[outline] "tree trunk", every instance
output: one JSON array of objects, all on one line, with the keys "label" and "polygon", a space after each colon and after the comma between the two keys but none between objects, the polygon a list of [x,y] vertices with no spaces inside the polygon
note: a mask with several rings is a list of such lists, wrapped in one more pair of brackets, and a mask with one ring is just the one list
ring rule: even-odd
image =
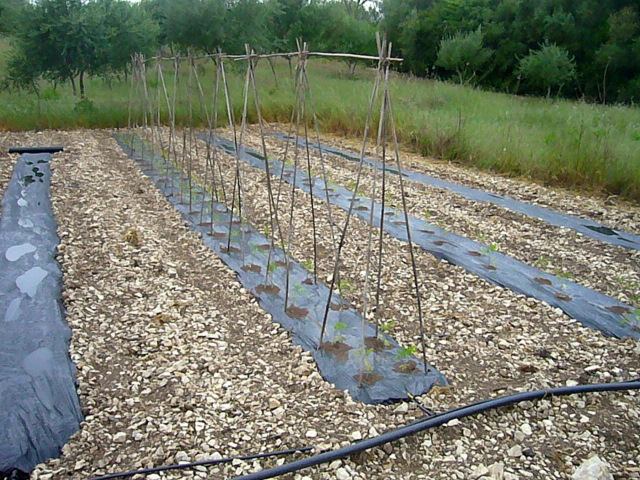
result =
[{"label": "tree trunk", "polygon": [[84,73],[82,70],[79,75],[79,81],[80,93],[81,99],[84,99],[85,97],[85,92],[84,77]]},{"label": "tree trunk", "polygon": [[268,57],[267,60],[269,64],[272,71],[275,82],[275,87],[278,88],[278,79],[273,62],[273,59],[270,57]]},{"label": "tree trunk", "polygon": [[70,76],[70,79],[72,86],[73,95],[76,96],[77,96],[77,90],[75,80],[76,79],[72,76]]}]

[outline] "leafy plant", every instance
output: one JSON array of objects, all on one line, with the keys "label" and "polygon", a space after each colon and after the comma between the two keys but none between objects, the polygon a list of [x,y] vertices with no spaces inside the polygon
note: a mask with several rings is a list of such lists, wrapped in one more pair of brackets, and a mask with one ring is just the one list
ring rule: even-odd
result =
[{"label": "leafy plant", "polygon": [[382,332],[387,333],[391,332],[397,323],[394,321],[389,321],[384,323],[383,323],[380,328]]},{"label": "leafy plant", "polygon": [[362,360],[364,367],[365,371],[369,372],[373,371],[374,367],[371,359],[376,351],[372,348],[364,349],[364,348],[356,351],[356,355],[360,356]]},{"label": "leafy plant", "polygon": [[340,280],[338,284],[338,288],[341,294],[345,292],[349,293],[354,291],[355,289],[354,285],[350,282],[346,280],[342,279],[344,280]]},{"label": "leafy plant", "polygon": [[530,50],[529,54],[520,60],[517,72],[533,87],[541,90],[545,90],[549,98],[553,88],[557,88],[559,93],[563,86],[571,81],[575,80],[577,76],[575,60],[565,48],[557,46],[556,44],[545,41],[537,51]]},{"label": "leafy plant", "polygon": [[395,355],[394,359],[396,360],[405,359],[410,357],[414,355],[417,351],[417,347],[414,345],[410,345],[407,347],[403,347],[399,350],[398,354]]},{"label": "leafy plant", "polygon": [[493,50],[483,47],[483,34],[480,26],[475,31],[466,33],[464,32],[458,32],[450,36],[443,38],[440,42],[436,65],[455,72],[458,78],[459,84],[467,84],[472,83],[476,76],[477,71],[486,65],[493,55]]},{"label": "leafy plant", "polygon": [[553,274],[557,277],[561,279],[570,280],[568,279],[573,279],[574,277],[571,273],[563,271],[559,269],[553,269]]},{"label": "leafy plant", "polygon": [[497,244],[493,243],[492,243],[483,249],[483,254],[484,253],[487,255],[492,254],[490,253],[498,252],[498,248]]},{"label": "leafy plant", "polygon": [[550,264],[550,260],[544,257],[540,257],[534,261],[534,264],[536,264],[542,267],[545,267],[549,265]]}]

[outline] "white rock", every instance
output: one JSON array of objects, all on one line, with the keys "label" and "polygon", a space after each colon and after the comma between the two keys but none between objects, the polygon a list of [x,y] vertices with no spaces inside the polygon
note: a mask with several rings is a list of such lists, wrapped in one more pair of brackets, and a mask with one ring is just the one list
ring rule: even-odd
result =
[{"label": "white rock", "polygon": [[174,459],[176,463],[185,462],[189,462],[190,460],[190,458],[186,452],[182,451],[180,451],[175,455]]},{"label": "white rock", "polygon": [[126,433],[124,432],[117,432],[113,437],[113,441],[117,443],[122,443],[126,442]]},{"label": "white rock", "polygon": [[343,468],[338,468],[335,473],[338,480],[349,480],[351,479],[351,475]]},{"label": "white rock", "polygon": [[571,477],[571,480],[613,480],[613,477],[609,470],[608,464],[601,459],[596,454],[582,463],[577,469]]},{"label": "white rock", "polygon": [[522,456],[522,448],[520,445],[516,445],[507,451],[507,455],[510,457],[518,457]]},{"label": "white rock", "polygon": [[499,462],[493,464],[489,466],[489,470],[490,478],[494,480],[503,480],[504,476],[504,464]]},{"label": "white rock", "polygon": [[530,435],[532,434],[532,430],[531,426],[527,423],[523,424],[522,424],[520,428],[523,434],[524,433],[526,435]]},{"label": "white rock", "polygon": [[488,467],[483,464],[480,464],[471,471],[470,478],[472,479],[476,479],[483,476],[488,475],[489,471]]},{"label": "white rock", "polygon": [[308,438],[316,438],[317,436],[318,435],[316,430],[312,429],[310,430],[308,430],[305,435]]}]

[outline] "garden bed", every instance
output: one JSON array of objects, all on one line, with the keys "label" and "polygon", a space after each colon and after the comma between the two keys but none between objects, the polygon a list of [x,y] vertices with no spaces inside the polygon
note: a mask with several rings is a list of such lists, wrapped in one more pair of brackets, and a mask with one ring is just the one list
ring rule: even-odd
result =
[{"label": "garden bed", "polygon": [[[64,449],[63,456],[37,468],[32,478],[86,478],[104,473],[199,459],[256,453],[312,444],[324,451],[406,424],[424,415],[413,403],[377,407],[356,403],[322,379],[310,355],[291,343],[288,333],[273,323],[215,254],[209,250],[111,136],[113,132],[81,131],[77,132],[46,132],[38,138],[45,144],[64,144],[67,151],[55,156],[52,195],[61,241],[59,257],[63,272],[67,318],[73,332],[71,354],[78,367],[79,393],[85,417],[81,430]],[[497,395],[564,384],[624,380],[640,375],[640,352],[637,341],[612,339],[580,325],[556,309],[491,284],[449,264],[419,252],[418,261],[426,292],[427,356],[452,384],[419,399],[424,405],[440,411]],[[418,479],[487,478],[569,478],[578,463],[594,452],[608,460],[618,478],[640,478],[637,446],[640,442],[638,396],[634,392],[580,396],[534,402],[453,423],[347,460],[311,469],[288,478]],[[385,252],[394,252],[388,271],[387,318],[402,317],[393,334],[402,343],[416,343],[417,327],[411,323],[411,289],[397,271],[406,271],[407,250],[400,241],[385,237]],[[187,472],[176,471],[149,478],[226,478],[277,463],[274,459],[231,464]],[[361,256],[357,245],[345,246],[344,276],[354,287],[344,295],[357,307]],[[632,272],[630,260],[597,245],[610,267]],[[292,254],[301,263],[311,257],[309,240],[302,240]],[[530,243],[524,240],[508,250],[509,255],[529,256]],[[260,229],[269,223],[257,206],[250,219]],[[264,184],[246,185],[259,207]],[[449,212],[449,205],[440,199],[432,207],[435,216]],[[35,144],[34,139],[11,133],[11,143]],[[308,228],[303,211],[294,220],[295,229]],[[363,222],[354,222],[353,238],[366,231]],[[481,223],[483,229],[498,233],[493,220]],[[499,184],[503,179],[486,176],[483,182]],[[351,175],[347,171],[333,179],[339,183]],[[331,273],[320,264],[319,279]],[[512,225],[525,231],[530,224],[523,222]],[[331,226],[318,222],[328,235]],[[393,305],[409,305],[396,313]],[[460,203],[460,218],[467,207]]]}]

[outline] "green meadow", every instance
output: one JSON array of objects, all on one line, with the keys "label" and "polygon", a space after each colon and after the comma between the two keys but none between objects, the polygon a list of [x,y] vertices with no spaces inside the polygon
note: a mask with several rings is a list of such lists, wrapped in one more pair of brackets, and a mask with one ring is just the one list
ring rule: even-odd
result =
[{"label": "green meadow", "polygon": [[[529,178],[539,182],[640,200],[640,109],[626,106],[604,106],[573,101],[523,97],[483,91],[469,87],[397,74],[391,81],[392,104],[399,138],[404,147],[420,153],[473,166],[505,175]],[[0,130],[18,130],[127,127],[132,110],[134,119],[139,96],[130,94],[130,79],[124,78],[92,78],[87,81],[87,97],[83,99],[73,95],[70,85],[55,85],[42,81],[38,93],[12,90],[0,90]],[[368,65],[359,66],[355,75],[350,76],[344,63],[312,59],[309,63],[309,77],[314,108],[323,131],[347,135],[362,135],[375,73]],[[295,97],[293,78],[286,60],[275,61],[275,76],[267,61],[260,61],[256,72],[262,114],[266,121],[288,122]],[[204,105],[211,109],[215,80],[215,66],[211,61],[199,64],[198,71],[205,97],[200,100],[193,78],[185,68],[179,72],[177,86],[176,119],[179,124],[205,125]],[[236,120],[240,118],[246,63],[227,61],[226,66]],[[150,63],[148,74],[149,95],[153,99],[164,95],[155,66]],[[175,79],[172,64],[165,63],[163,69],[168,96],[173,97]],[[0,72],[5,72],[10,41],[0,38]],[[219,120],[225,119],[224,100],[219,96]],[[255,121],[257,117],[251,100],[249,111],[250,120]],[[164,123],[170,120],[165,107],[161,114]]]}]

